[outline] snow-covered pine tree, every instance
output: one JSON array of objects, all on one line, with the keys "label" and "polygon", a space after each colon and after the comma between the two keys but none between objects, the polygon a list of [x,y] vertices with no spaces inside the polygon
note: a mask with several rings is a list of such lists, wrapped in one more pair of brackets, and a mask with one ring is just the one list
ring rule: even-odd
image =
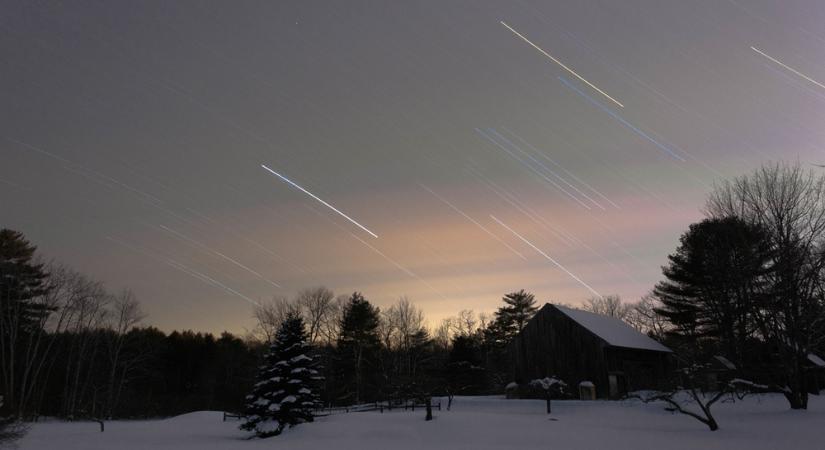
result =
[{"label": "snow-covered pine tree", "polygon": [[258,437],[268,437],[280,434],[285,427],[313,421],[313,409],[319,405],[318,398],[313,389],[321,378],[310,355],[303,319],[298,314],[290,314],[282,324],[264,359],[258,375],[258,382],[254,385],[253,392],[246,397],[246,421],[241,425],[241,429],[255,432]]}]

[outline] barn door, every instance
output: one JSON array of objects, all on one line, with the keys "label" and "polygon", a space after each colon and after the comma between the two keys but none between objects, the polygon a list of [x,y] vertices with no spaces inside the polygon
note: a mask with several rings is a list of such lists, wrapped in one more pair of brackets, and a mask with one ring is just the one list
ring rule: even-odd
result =
[{"label": "barn door", "polygon": [[618,397],[619,393],[619,389],[618,376],[615,374],[611,374],[608,376],[609,388],[609,397],[614,398]]}]

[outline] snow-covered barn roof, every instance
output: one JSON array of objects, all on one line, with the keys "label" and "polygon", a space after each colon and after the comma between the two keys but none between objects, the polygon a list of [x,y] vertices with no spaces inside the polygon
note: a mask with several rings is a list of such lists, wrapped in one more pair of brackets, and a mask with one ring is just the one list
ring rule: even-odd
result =
[{"label": "snow-covered barn roof", "polygon": [[619,319],[589,312],[557,305],[552,305],[576,322],[612,346],[656,351],[663,352],[672,352],[671,350],[648,336],[638,331]]}]

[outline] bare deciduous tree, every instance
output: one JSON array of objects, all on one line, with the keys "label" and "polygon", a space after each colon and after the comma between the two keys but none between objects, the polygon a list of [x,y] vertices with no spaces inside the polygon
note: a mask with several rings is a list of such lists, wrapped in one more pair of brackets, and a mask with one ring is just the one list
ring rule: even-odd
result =
[{"label": "bare deciduous tree", "polygon": [[765,165],[750,174],[722,184],[710,195],[705,212],[715,218],[734,216],[762,227],[767,232],[772,254],[772,269],[768,275],[766,300],[755,316],[760,333],[776,345],[786,385],[782,390],[794,410],[807,408],[807,392],[805,368],[808,352],[825,343],[825,290],[822,282],[825,271],[825,176],[819,176],[797,164],[791,165],[778,163]]},{"label": "bare deciduous tree", "polygon": [[94,332],[102,328],[109,312],[108,307],[112,297],[107,293],[102,283],[91,280],[84,276],[78,275],[70,280],[70,299],[66,306],[73,318],[71,326],[67,329],[75,336],[71,340],[67,349],[68,365],[64,382],[64,391],[65,395],[63,408],[65,416],[72,417],[79,415],[90,416],[99,414],[84,408],[83,400],[95,386],[90,385],[91,375],[96,369],[95,365],[98,361],[98,356],[101,351],[100,333]]},{"label": "bare deciduous tree", "polygon": [[456,334],[466,336],[470,335],[476,332],[478,328],[478,320],[473,310],[465,310],[460,311],[453,322],[455,331]]},{"label": "bare deciduous tree", "polygon": [[133,293],[129,290],[123,290],[113,301],[113,312],[110,325],[111,335],[107,341],[110,368],[108,380],[106,408],[105,417],[111,418],[124,383],[129,379],[133,361],[123,357],[123,351],[129,331],[144,318],[140,305]]},{"label": "bare deciduous tree", "polygon": [[597,314],[623,319],[628,315],[630,309],[629,305],[623,303],[621,299],[618,295],[608,295],[606,296],[588,298],[582,308],[583,309]]},{"label": "bare deciduous tree", "polygon": [[335,298],[330,305],[329,309],[321,325],[321,332],[325,340],[327,345],[331,345],[335,343],[338,337],[345,309],[349,296],[344,294],[342,294],[335,297]]},{"label": "bare deciduous tree", "polygon": [[401,297],[398,302],[382,312],[379,328],[379,335],[383,345],[389,354],[390,360],[384,362],[385,375],[396,373],[409,380],[414,379],[419,363],[418,347],[422,344],[422,339],[427,340],[429,336],[424,326],[424,319],[423,312],[418,308],[406,297]]},{"label": "bare deciduous tree", "polygon": [[634,303],[628,304],[629,309],[624,319],[629,324],[639,331],[660,340],[664,339],[667,328],[667,324],[663,317],[656,312],[656,308],[659,307],[658,302],[654,296],[649,294],[642,297],[638,302]]},{"label": "bare deciduous tree", "polygon": [[451,318],[444,318],[437,327],[433,330],[433,338],[436,345],[442,349],[446,349],[449,348],[452,334],[451,331],[453,326]]},{"label": "bare deciduous tree", "polygon": [[271,342],[283,322],[290,313],[300,312],[300,306],[295,302],[284,296],[275,296],[272,300],[265,302],[258,306],[253,311],[253,316],[256,321],[255,327],[252,333],[255,337],[264,342]]},{"label": "bare deciduous tree", "polygon": [[719,429],[719,425],[712,411],[712,406],[724,398],[737,394],[743,397],[749,393],[757,393],[769,391],[769,387],[741,379],[734,379],[726,383],[722,383],[711,390],[704,389],[702,380],[707,365],[695,364],[688,364],[680,370],[680,378],[678,383],[674,383],[674,388],[668,391],[639,393],[629,396],[641,400],[646,403],[650,402],[661,401],[668,405],[668,409],[693,418],[708,426],[710,431],[715,431]]},{"label": "bare deciduous tree", "polygon": [[329,323],[329,316],[333,313],[334,303],[334,293],[325,287],[321,286],[318,287],[305,289],[299,292],[296,298],[296,302],[301,311],[306,324],[310,343],[314,343],[320,339],[324,333],[325,324]]}]

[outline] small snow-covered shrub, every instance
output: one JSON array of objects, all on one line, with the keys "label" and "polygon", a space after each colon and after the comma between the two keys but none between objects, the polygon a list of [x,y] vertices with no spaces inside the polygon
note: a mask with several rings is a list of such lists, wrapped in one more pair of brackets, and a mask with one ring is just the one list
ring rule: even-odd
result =
[{"label": "small snow-covered shrub", "polygon": [[505,387],[505,396],[509,399],[520,398],[519,393],[519,385],[515,382],[509,382]]}]

